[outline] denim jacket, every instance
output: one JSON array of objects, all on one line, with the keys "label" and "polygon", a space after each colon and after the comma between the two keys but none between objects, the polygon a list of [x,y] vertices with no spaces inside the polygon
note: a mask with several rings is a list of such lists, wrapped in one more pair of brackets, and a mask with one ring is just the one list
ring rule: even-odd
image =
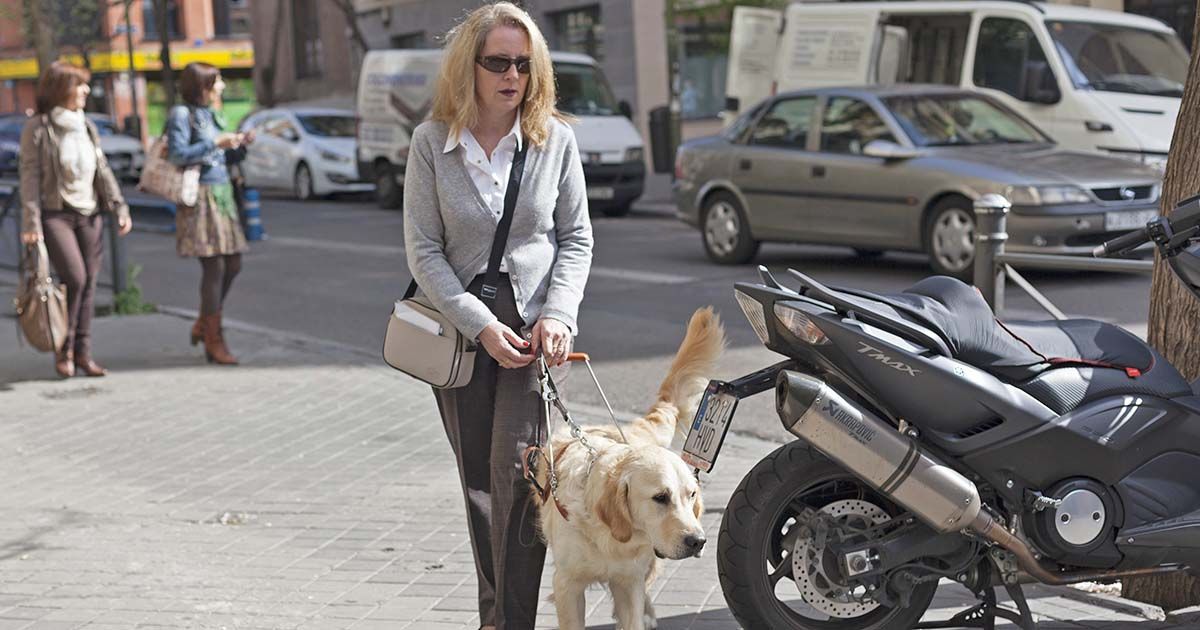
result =
[{"label": "denim jacket", "polygon": [[225,183],[230,181],[227,165],[241,160],[244,156],[244,149],[226,151],[216,147],[216,138],[223,130],[208,107],[189,107],[185,105],[177,105],[170,110],[165,129],[168,142],[168,159],[178,166],[201,165],[200,183],[206,185]]}]

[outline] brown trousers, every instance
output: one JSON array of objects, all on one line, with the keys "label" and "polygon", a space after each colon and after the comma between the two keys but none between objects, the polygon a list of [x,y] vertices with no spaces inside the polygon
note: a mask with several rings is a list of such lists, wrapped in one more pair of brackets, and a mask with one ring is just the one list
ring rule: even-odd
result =
[{"label": "brown trousers", "polygon": [[98,212],[90,216],[84,216],[75,211],[42,209],[42,226],[48,253],[54,269],[60,281],[66,285],[68,306],[68,332],[62,351],[73,350],[77,358],[90,356],[90,331],[94,310],[94,293],[103,262],[103,219]]},{"label": "brown trousers", "polygon": [[[546,550],[537,532],[537,511],[531,499],[530,484],[523,478],[521,456],[534,438],[538,423],[543,421],[544,411],[537,389],[536,366],[505,370],[481,347],[477,350],[472,380],[466,387],[434,391],[446,432],[454,451],[467,507],[469,532],[476,566],[481,625],[495,625],[498,630],[532,630],[535,623],[540,583]],[[502,275],[492,309],[499,320],[522,335],[523,322],[516,309],[512,287],[508,275]],[[483,279],[479,275],[468,290],[477,295]]]}]

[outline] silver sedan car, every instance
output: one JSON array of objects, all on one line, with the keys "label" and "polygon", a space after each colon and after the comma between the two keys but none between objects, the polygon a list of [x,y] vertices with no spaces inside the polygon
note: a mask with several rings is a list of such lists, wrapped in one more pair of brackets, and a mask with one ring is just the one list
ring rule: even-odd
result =
[{"label": "silver sedan car", "polygon": [[1161,172],[1122,159],[1063,150],[1034,125],[1000,103],[980,93],[938,86],[899,85],[808,90],[777,95],[752,108],[717,136],[689,140],[677,150],[674,187],[678,218],[700,229],[706,254],[717,263],[738,264],[752,261],[762,240],[846,245],[869,257],[887,250],[925,251],[936,273],[969,278],[974,256],[975,223],[972,200],[989,193],[1001,193],[1011,201],[1009,251],[1082,254],[1117,233],[1143,225],[1157,214]]}]

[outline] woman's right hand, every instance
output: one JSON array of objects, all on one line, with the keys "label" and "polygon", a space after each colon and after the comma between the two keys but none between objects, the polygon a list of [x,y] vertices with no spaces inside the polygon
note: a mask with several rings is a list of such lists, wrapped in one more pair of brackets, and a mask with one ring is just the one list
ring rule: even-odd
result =
[{"label": "woman's right hand", "polygon": [[488,325],[479,335],[479,341],[490,356],[498,362],[501,367],[512,369],[529,365],[536,358],[532,353],[524,354],[520,351],[529,347],[529,342],[523,339],[509,327],[497,320]]},{"label": "woman's right hand", "polygon": [[237,133],[224,132],[217,135],[215,139],[215,144],[218,148],[225,149],[235,149],[239,144],[239,137]]},{"label": "woman's right hand", "polygon": [[21,240],[23,244],[28,245],[33,245],[37,244],[42,237],[38,232],[34,231],[29,231],[21,233]]}]

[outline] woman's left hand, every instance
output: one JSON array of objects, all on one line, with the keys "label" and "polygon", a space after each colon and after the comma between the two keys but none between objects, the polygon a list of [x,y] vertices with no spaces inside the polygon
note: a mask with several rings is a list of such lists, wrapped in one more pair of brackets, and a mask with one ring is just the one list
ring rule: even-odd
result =
[{"label": "woman's left hand", "polygon": [[539,350],[543,352],[549,365],[553,367],[564,364],[570,351],[573,339],[568,326],[559,320],[551,318],[543,318],[538,321],[532,330],[532,350],[535,355]]},{"label": "woman's left hand", "polygon": [[132,229],[132,219],[128,216],[122,216],[118,218],[118,232],[120,236],[124,236],[130,233]]}]

